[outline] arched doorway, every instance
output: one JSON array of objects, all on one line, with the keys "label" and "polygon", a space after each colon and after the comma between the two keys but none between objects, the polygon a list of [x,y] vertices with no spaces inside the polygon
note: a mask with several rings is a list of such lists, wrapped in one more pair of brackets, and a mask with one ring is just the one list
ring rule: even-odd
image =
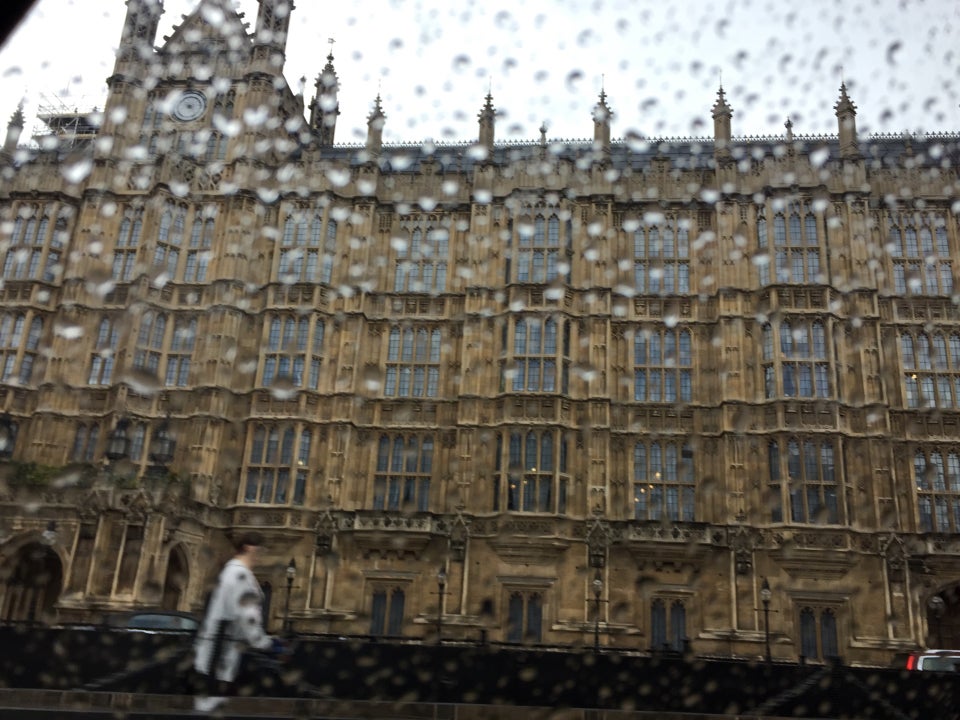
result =
[{"label": "arched doorway", "polygon": [[59,557],[50,547],[38,542],[33,542],[26,545],[17,552],[12,559],[13,569],[9,576],[3,596],[3,606],[0,616],[4,621],[49,622],[55,619],[55,605],[62,590],[63,578],[63,568]]},{"label": "arched doorway", "polygon": [[170,550],[163,587],[161,606],[162,610],[179,610],[188,586],[188,567],[186,555],[182,547],[178,545]]},{"label": "arched doorway", "polygon": [[946,649],[960,649],[960,581],[942,590],[928,599],[927,604],[928,647]]}]

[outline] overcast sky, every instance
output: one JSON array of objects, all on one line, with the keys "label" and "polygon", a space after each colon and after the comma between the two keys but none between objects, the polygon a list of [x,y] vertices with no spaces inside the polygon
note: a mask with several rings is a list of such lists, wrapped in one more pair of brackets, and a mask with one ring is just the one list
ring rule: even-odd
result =
[{"label": "overcast sky", "polygon": [[[613,112],[613,137],[635,131],[648,136],[711,135],[710,110],[721,74],[734,113],[734,135],[781,134],[786,116],[791,115],[795,133],[837,133],[833,110],[842,76],[858,109],[858,128],[865,132],[960,131],[960,3],[956,0],[802,0],[655,0],[297,0],[289,41],[286,77],[295,89],[306,76],[308,100],[332,39],[341,88],[337,142],[361,142],[366,130],[366,118],[379,87],[387,117],[385,140],[475,139],[478,113],[489,86],[499,112],[497,139],[536,139],[545,120],[550,138],[592,138],[591,110],[603,85]],[[35,109],[42,95],[61,98],[69,105],[102,105],[125,10],[123,0],[39,0],[29,17],[0,52],[0,119],[6,122],[21,97],[26,97],[28,133],[33,131]],[[157,44],[199,0],[167,0]],[[252,28],[258,5],[257,0],[237,0]]]}]

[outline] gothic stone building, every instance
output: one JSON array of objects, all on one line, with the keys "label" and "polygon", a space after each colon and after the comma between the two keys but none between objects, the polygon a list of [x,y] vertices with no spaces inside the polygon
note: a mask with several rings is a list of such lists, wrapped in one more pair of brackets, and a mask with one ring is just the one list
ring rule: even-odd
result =
[{"label": "gothic stone building", "polygon": [[400,636],[559,644],[593,643],[641,651],[685,648],[704,656],[772,657],[885,665],[897,650],[960,643],[960,328],[954,262],[960,263],[960,136],[860,137],[845,86],[839,90],[836,136],[751,138],[731,137],[732,110],[719,90],[712,138],[610,140],[611,111],[602,93],[593,113],[593,142],[496,142],[493,98],[482,105],[476,142],[385,145],[379,96],[362,146],[336,143],[338,81],[331,54],[308,104],[281,75],[292,7],[284,0],[261,0],[253,32],[226,0],[205,0],[155,49],[160,0],[130,0],[105,107],[95,122],[48,114],[49,135],[19,146],[22,114],[9,124],[0,187],[0,454],[0,610],[4,619],[67,622],[140,606],[197,611],[237,532],[258,528],[268,540],[260,575],[272,629],[288,620],[301,631]]}]

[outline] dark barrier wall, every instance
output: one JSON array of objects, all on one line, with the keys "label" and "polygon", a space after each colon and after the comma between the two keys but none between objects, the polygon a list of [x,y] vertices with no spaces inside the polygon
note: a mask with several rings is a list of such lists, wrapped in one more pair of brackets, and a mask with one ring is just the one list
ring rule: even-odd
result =
[{"label": "dark barrier wall", "polygon": [[[251,655],[239,677],[238,692],[245,694],[387,701],[496,704],[733,714],[759,712],[769,715],[808,717],[861,716],[870,707],[870,717],[960,718],[957,675],[860,668],[804,666],[676,657],[643,657],[607,652],[596,654],[587,650],[554,651],[514,647],[411,645],[359,639],[299,638],[289,660],[281,663],[267,657]],[[0,684],[6,687],[64,689],[84,688],[125,692],[185,693],[189,687],[191,636],[176,634],[156,634],[95,629],[57,629],[0,627]]]}]

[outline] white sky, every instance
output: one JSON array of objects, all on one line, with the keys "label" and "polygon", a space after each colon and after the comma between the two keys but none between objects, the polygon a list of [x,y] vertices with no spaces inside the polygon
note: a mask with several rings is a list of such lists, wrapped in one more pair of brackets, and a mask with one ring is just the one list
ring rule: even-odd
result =
[{"label": "white sky", "polygon": [[[613,137],[634,131],[651,136],[712,135],[710,115],[720,72],[734,113],[734,135],[781,134],[786,115],[792,116],[795,133],[837,133],[833,109],[842,75],[857,106],[860,132],[960,131],[960,3],[955,0],[513,0],[297,0],[288,45],[287,78],[294,89],[306,75],[308,100],[329,48],[327,38],[335,38],[335,63],[341,86],[337,142],[362,141],[367,117],[379,84],[387,119],[385,140],[475,139],[477,116],[489,85],[502,116],[497,125],[497,139],[537,139],[541,122],[547,121],[549,138],[592,138],[591,110],[603,82],[613,114]],[[39,0],[30,16],[0,51],[0,122],[6,122],[21,97],[26,97],[27,133],[33,130],[35,108],[41,94],[62,96],[69,105],[102,104],[125,11],[123,0]],[[157,44],[199,0],[167,0]],[[258,7],[257,0],[237,0],[252,28]]]}]

